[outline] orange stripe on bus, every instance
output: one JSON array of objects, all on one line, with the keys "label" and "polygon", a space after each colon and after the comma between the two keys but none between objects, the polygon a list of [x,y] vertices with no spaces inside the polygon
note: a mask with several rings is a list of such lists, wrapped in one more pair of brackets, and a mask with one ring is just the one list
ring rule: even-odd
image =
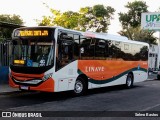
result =
[{"label": "orange stripe on bus", "polygon": [[96,80],[105,80],[118,75],[130,69],[136,68],[136,66],[138,71],[138,67],[145,69],[148,69],[148,62],[146,61],[130,61],[114,60],[79,60],[78,63],[78,69],[88,76],[89,77]]}]

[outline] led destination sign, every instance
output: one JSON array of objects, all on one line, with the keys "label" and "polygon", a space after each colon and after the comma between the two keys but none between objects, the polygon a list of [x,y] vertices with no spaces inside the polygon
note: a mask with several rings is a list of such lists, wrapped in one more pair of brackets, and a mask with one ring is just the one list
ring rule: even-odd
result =
[{"label": "led destination sign", "polygon": [[36,36],[48,36],[48,30],[19,30],[14,32],[16,33],[13,35],[21,37]]}]

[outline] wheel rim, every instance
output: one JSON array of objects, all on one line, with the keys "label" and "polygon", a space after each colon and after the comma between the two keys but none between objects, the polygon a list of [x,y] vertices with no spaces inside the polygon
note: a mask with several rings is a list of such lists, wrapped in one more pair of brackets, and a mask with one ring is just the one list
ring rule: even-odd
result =
[{"label": "wheel rim", "polygon": [[128,77],[127,80],[127,86],[130,87],[132,83],[132,81],[131,77]]},{"label": "wheel rim", "polygon": [[75,84],[75,88],[74,89],[75,93],[81,93],[83,89],[83,85],[81,81],[77,80]]}]

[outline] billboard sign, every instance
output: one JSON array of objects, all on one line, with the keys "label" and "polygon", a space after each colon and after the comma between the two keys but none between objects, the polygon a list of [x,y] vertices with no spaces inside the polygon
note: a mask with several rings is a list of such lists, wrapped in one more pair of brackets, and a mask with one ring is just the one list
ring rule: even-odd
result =
[{"label": "billboard sign", "polygon": [[142,29],[147,30],[156,30],[154,31],[158,30],[159,32],[160,28],[160,12],[150,12],[146,13],[142,13],[141,16],[141,25]]}]

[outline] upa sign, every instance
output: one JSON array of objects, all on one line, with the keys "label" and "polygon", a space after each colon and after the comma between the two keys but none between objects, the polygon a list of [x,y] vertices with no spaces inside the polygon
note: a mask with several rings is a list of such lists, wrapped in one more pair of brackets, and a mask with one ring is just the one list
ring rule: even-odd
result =
[{"label": "upa sign", "polygon": [[160,12],[152,12],[148,13],[142,13],[141,16],[141,25],[142,29],[153,30],[160,30]]}]

